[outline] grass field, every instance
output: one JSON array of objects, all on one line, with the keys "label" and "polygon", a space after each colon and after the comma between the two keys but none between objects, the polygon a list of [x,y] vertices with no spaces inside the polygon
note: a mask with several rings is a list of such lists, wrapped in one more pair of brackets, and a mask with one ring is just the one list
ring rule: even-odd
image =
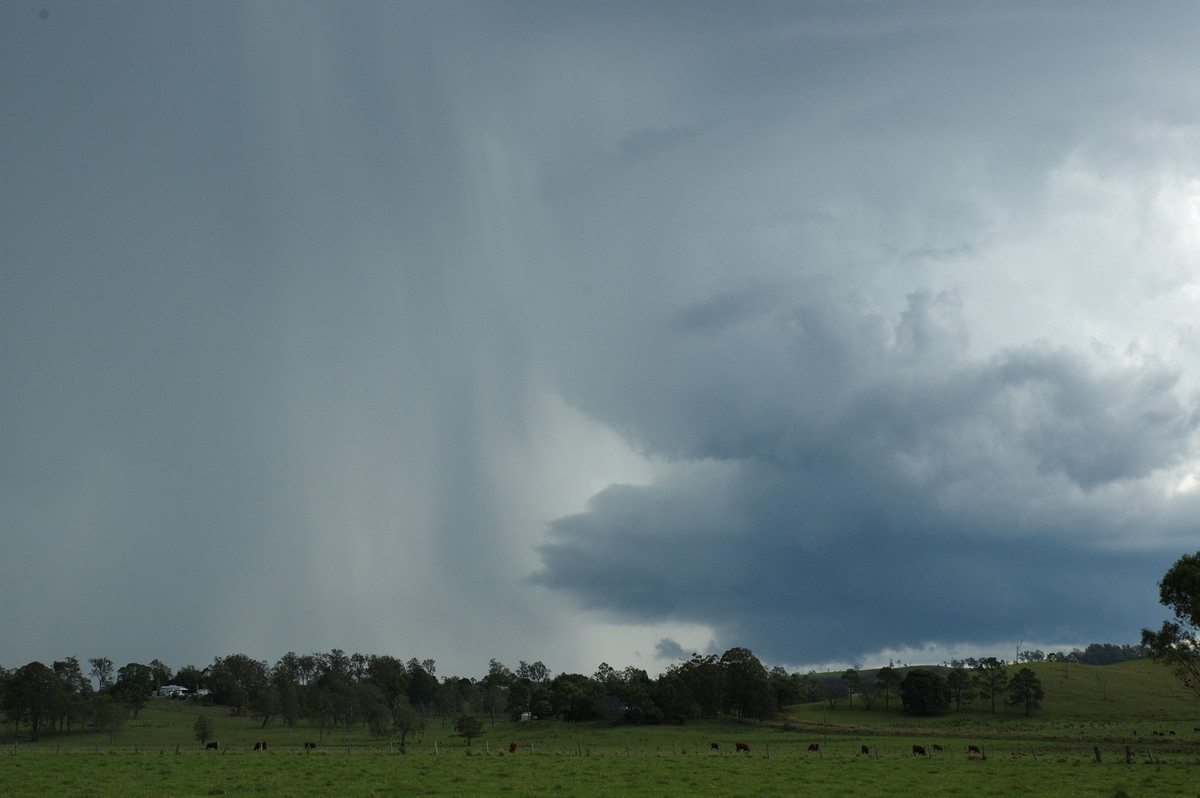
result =
[{"label": "grass field", "polygon": [[[1105,667],[1036,665],[1046,690],[1045,708],[1030,719],[1015,711],[956,713],[918,720],[894,711],[800,706],[772,723],[691,722],[682,726],[616,726],[551,722],[496,723],[469,747],[439,720],[432,720],[422,740],[402,755],[394,744],[358,731],[327,734],[316,752],[304,753],[303,742],[318,739],[315,729],[302,725],[292,730],[229,716],[225,710],[157,699],[112,739],[90,732],[48,737],[36,744],[8,739],[0,751],[0,796],[410,796],[414,795],[759,796],[1012,796],[1200,796],[1200,709],[1163,670],[1145,661]],[[192,735],[191,726],[200,711],[213,713],[222,751],[203,751]],[[270,743],[267,753],[252,752],[253,742],[264,738]],[[913,757],[912,745],[923,745],[933,757]],[[734,742],[747,742],[751,753],[736,753]],[[971,744],[980,746],[986,757],[966,753]],[[1126,746],[1134,750],[1133,762],[1126,763]]]}]

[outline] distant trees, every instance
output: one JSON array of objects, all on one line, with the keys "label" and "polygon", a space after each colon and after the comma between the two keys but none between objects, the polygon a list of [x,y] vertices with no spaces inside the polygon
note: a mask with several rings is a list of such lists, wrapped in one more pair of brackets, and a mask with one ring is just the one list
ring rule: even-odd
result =
[{"label": "distant trees", "polygon": [[1156,660],[1170,668],[1188,690],[1200,698],[1200,552],[1180,557],[1168,570],[1159,583],[1160,602],[1172,612],[1174,620],[1165,621],[1158,631],[1142,629],[1142,644]]},{"label": "distant trees", "polygon": [[[433,717],[450,727],[466,716],[495,724],[501,718],[646,724],[721,717],[745,721],[759,721],[790,705],[822,702],[830,707],[887,708],[895,696],[906,713],[936,714],[985,702],[993,712],[998,704],[1031,714],[1044,699],[1036,665],[1016,671],[995,658],[956,660],[944,674],[930,668],[904,669],[891,665],[871,671],[852,667],[840,674],[792,673],[778,666],[769,669],[746,647],[732,647],[720,655],[695,653],[654,679],[643,669],[601,663],[590,676],[577,673],[552,674],[543,662],[522,662],[515,670],[493,658],[481,680],[449,674],[439,679],[434,661],[348,653],[339,649],[313,654],[286,653],[273,665],[240,653],[216,657],[207,668],[186,665],[173,674],[164,662],[130,663],[116,670],[108,658],[89,659],[91,679],[75,657],[54,662],[52,669],[35,662],[14,671],[0,670],[0,709],[16,730],[33,738],[85,728],[115,733],[167,680],[203,694],[193,700],[219,704],[266,727],[273,722],[289,727],[310,722],[323,740],[326,730],[364,730],[378,737],[392,736],[403,746],[420,737]],[[463,727],[468,745],[481,732]]]},{"label": "distant trees", "polygon": [[66,702],[66,694],[62,683],[52,670],[40,662],[31,662],[15,671],[5,680],[3,697],[0,703],[7,717],[19,723],[23,722],[29,724],[31,740],[37,741],[46,724],[62,710]]}]

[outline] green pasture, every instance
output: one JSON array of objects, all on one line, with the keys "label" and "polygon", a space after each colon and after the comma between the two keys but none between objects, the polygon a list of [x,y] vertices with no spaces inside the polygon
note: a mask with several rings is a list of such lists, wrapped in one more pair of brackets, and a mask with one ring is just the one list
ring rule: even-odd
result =
[{"label": "green pasture", "polygon": [[[1012,796],[1200,796],[1200,708],[1164,670],[1144,661],[1110,666],[1036,665],[1046,691],[1045,707],[1030,717],[1006,707],[993,714],[980,706],[934,718],[912,718],[893,709],[813,705],[790,707],[782,717],[764,724],[701,720],[680,725],[632,726],[548,721],[489,723],[471,746],[453,733],[452,723],[435,718],[402,754],[395,740],[377,739],[361,728],[321,731],[305,722],[292,729],[231,716],[226,708],[156,699],[112,736],[90,730],[47,736],[36,744],[10,734],[0,741],[0,796],[425,796],[515,795],[630,796]],[[191,730],[200,712],[212,715],[221,751],[204,751]],[[932,757],[913,757],[912,745],[923,745]],[[269,742],[265,754],[251,750],[257,739]],[[316,752],[305,753],[304,741],[320,742]],[[986,756],[968,754],[967,745],[978,745]],[[747,743],[750,753],[735,751],[736,742]]]}]

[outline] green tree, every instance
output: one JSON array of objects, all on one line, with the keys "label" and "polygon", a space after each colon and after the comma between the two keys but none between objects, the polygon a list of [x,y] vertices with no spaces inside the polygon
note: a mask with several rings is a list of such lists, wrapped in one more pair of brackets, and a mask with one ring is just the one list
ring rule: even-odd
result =
[{"label": "green tree", "polygon": [[116,733],[124,726],[128,715],[128,706],[117,699],[113,692],[94,695],[92,700],[93,706],[92,712],[95,728],[107,730],[110,744],[114,741]]},{"label": "green tree", "polygon": [[761,720],[771,715],[775,708],[775,698],[767,670],[748,648],[735,647],[726,651],[719,660],[724,673],[724,694],[725,708],[741,720],[748,718]]},{"label": "green tree", "polygon": [[1165,621],[1158,631],[1142,629],[1142,644],[1149,652],[1152,658],[1171,669],[1188,690],[1200,698],[1200,552],[1182,557],[1172,565],[1159,583],[1160,602],[1174,613],[1174,620]]},{"label": "green tree", "polygon": [[2,700],[3,710],[10,720],[27,723],[30,727],[31,741],[38,741],[45,722],[55,719],[66,706],[67,692],[58,676],[49,668],[40,662],[31,662],[12,673],[6,682]]},{"label": "green tree", "polygon": [[919,668],[911,671],[904,677],[900,688],[903,707],[907,713],[915,715],[939,715],[949,711],[950,703],[949,689],[944,678],[939,674],[929,669]]},{"label": "green tree", "polygon": [[170,668],[160,660],[156,658],[151,660],[149,664],[152,671],[153,683],[153,689],[156,690],[172,682],[172,672]]},{"label": "green tree", "polygon": [[472,739],[484,733],[484,725],[481,719],[470,713],[462,713],[458,717],[455,723],[455,730],[457,734],[466,738],[468,747],[471,745]]},{"label": "green tree", "polygon": [[851,710],[853,707],[854,696],[858,694],[862,678],[860,671],[856,668],[851,667],[842,673],[841,677],[846,686],[846,694],[848,698],[848,706]]},{"label": "green tree", "polygon": [[876,681],[884,696],[885,706],[885,710],[890,708],[890,701],[893,694],[898,692],[901,681],[901,677],[898,670],[890,664],[879,669],[876,675]]},{"label": "green tree", "polygon": [[207,715],[199,715],[193,725],[193,729],[196,738],[203,746],[214,737],[216,729],[215,723],[211,716]]},{"label": "green tree", "polygon": [[950,691],[951,697],[957,711],[961,711],[963,703],[969,703],[975,696],[972,686],[973,682],[971,675],[965,668],[953,667],[945,677]]},{"label": "green tree", "polygon": [[88,660],[91,667],[90,675],[96,679],[97,683],[97,690],[101,692],[108,688],[111,685],[114,666],[110,659],[101,657],[102,658],[91,658]]},{"label": "green tree", "polygon": [[1008,677],[1005,663],[994,657],[987,657],[976,664],[973,679],[981,697],[989,700],[992,712],[996,712],[996,700],[1004,694],[1008,685]]},{"label": "green tree", "polygon": [[154,671],[150,666],[138,663],[129,663],[118,670],[117,677],[112,689],[122,702],[128,704],[132,710],[135,718],[149,700],[155,688],[154,683]]},{"label": "green tree", "polygon": [[664,718],[673,722],[683,724],[687,719],[699,717],[700,709],[683,680],[671,673],[667,673],[658,679],[652,687],[652,698]]},{"label": "green tree", "polygon": [[723,703],[724,685],[724,671],[715,655],[700,655],[694,652],[691,659],[674,665],[668,669],[668,673],[677,677],[683,682],[691,696],[699,707],[700,717],[715,717]]},{"label": "green tree", "polygon": [[70,732],[74,722],[83,721],[88,717],[90,708],[90,699],[93,693],[91,681],[83,673],[78,658],[71,656],[62,661],[54,662],[52,668],[66,691],[66,703],[64,717],[59,720],[60,730],[65,719],[66,732]]},{"label": "green tree", "polygon": [[409,703],[405,698],[392,709],[393,727],[394,732],[399,734],[399,739],[401,751],[405,751],[406,739],[411,732],[419,734],[425,729],[425,720],[421,713]]},{"label": "green tree", "polygon": [[1040,708],[1044,693],[1041,683],[1033,670],[1029,668],[1022,668],[1010,681],[1008,687],[1009,697],[1007,703],[1011,706],[1023,706],[1028,717],[1033,710]]}]

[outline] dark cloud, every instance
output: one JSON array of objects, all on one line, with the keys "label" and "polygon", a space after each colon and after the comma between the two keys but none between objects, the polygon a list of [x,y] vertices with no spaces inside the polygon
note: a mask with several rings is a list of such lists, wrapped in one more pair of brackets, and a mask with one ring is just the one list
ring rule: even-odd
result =
[{"label": "dark cloud", "polygon": [[[744,644],[785,662],[849,660],[877,650],[915,644],[991,643],[1022,635],[1050,639],[1135,635],[1165,556],[1113,546],[1133,533],[1105,490],[1175,466],[1186,456],[1197,413],[1175,396],[1177,373],[1161,366],[1105,364],[1082,354],[1040,344],[1006,350],[982,361],[966,355],[961,302],[955,295],[915,291],[886,338],[852,305],[804,304],[768,312],[791,320],[791,325],[765,326],[758,346],[782,349],[788,356],[771,360],[784,374],[762,369],[749,379],[717,379],[723,392],[705,390],[712,374],[724,375],[738,366],[713,354],[714,324],[683,325],[693,335],[702,328],[711,358],[695,384],[651,381],[636,388],[679,415],[672,428],[692,435],[663,442],[659,425],[618,418],[647,448],[696,463],[650,486],[613,486],[595,497],[585,513],[556,520],[535,581],[632,622],[681,621],[712,626],[722,645]],[[765,406],[759,396],[778,394],[781,385],[806,386]],[[1178,519],[1166,522],[1178,536],[1192,527]],[[752,347],[740,346],[735,357],[756,359]],[[722,307],[724,294],[698,308]]]}]

